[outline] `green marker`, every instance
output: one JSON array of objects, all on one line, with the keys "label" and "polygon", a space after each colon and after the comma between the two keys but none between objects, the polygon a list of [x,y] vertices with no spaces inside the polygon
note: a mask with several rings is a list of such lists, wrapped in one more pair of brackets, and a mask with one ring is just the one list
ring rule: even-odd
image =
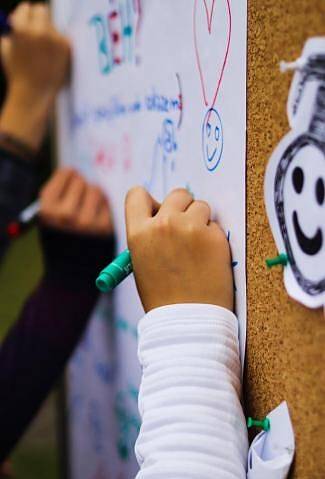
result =
[{"label": "green marker", "polygon": [[99,290],[104,293],[112,290],[126,278],[132,273],[133,269],[131,258],[130,251],[127,249],[114,259],[114,261],[101,271],[96,281],[96,285]]},{"label": "green marker", "polygon": [[274,258],[266,259],[266,264],[268,267],[269,268],[279,265],[287,266],[288,262],[288,255],[283,253]]},{"label": "green marker", "polygon": [[270,422],[269,418],[266,417],[262,420],[256,420],[250,417],[248,417],[247,420],[247,427],[249,428],[253,427],[253,426],[262,428],[265,431],[269,431],[270,429]]}]

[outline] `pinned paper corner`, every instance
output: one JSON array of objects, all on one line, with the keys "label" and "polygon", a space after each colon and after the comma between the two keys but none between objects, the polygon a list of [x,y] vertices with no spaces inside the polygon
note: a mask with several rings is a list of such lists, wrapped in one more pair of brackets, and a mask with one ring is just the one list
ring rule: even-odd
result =
[{"label": "pinned paper corner", "polygon": [[294,457],[295,447],[294,433],[287,404],[286,402],[283,402],[267,416],[269,418],[271,426],[269,431],[263,431],[256,436],[250,447],[248,457],[248,470],[247,479],[283,479],[287,478]]}]

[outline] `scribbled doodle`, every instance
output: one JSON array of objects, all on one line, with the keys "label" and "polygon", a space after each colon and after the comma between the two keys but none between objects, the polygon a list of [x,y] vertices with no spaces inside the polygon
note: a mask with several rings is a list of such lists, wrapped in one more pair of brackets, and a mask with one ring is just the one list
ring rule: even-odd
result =
[{"label": "scribbled doodle", "polygon": [[165,119],[163,123],[161,131],[155,142],[154,147],[151,164],[150,175],[148,181],[145,182],[145,187],[159,199],[163,199],[166,195],[169,189],[170,179],[171,174],[175,171],[176,163],[176,152],[178,148],[176,137],[176,131],[174,123],[171,119]]},{"label": "scribbled doodle", "polygon": [[127,389],[119,391],[116,396],[115,405],[115,412],[119,428],[119,437],[116,445],[118,454],[121,460],[126,461],[128,460],[134,448],[134,445],[139,433],[141,424],[138,415],[135,415],[131,410],[137,410],[138,390],[130,384]]},{"label": "scribbled doodle", "polygon": [[[239,263],[238,261],[232,260],[231,265],[233,269],[237,267]],[[227,239],[230,244],[231,235],[231,233],[229,230],[227,233]],[[235,283],[235,279],[234,281],[234,291],[237,292],[237,288]]]},{"label": "scribbled doodle", "polygon": [[99,455],[102,451],[105,438],[104,437],[104,432],[101,418],[100,403],[95,399],[89,400],[88,409],[88,416],[89,430],[90,436],[94,451]]},{"label": "scribbled doodle", "polygon": [[96,37],[98,46],[98,54],[99,68],[101,73],[105,75],[111,71],[112,67],[111,52],[109,51],[109,47],[108,38],[105,20],[101,15],[94,15],[89,22],[90,25],[94,27],[96,33]]},{"label": "scribbled doodle", "polygon": [[120,167],[124,172],[128,172],[132,169],[133,147],[132,138],[129,133],[123,133],[119,139],[118,137],[116,142],[111,142],[104,146],[97,146],[94,151],[92,164],[99,173],[108,174]]},{"label": "scribbled doodle", "polygon": [[116,156],[115,145],[111,145],[109,149],[99,148],[95,155],[94,161],[95,167],[106,170],[106,171],[110,171],[114,169],[116,165]]},{"label": "scribbled doodle", "polygon": [[89,25],[95,30],[99,63],[99,69],[102,75],[108,75],[114,68],[122,64],[135,62],[136,58],[135,54],[136,48],[136,39],[139,29],[142,11],[140,1],[136,2],[132,0],[117,0],[114,2],[110,2],[110,10],[105,14],[94,14],[89,21]]},{"label": "scribbled doodle", "polygon": [[132,324],[125,319],[121,317],[118,316],[115,321],[115,323],[116,329],[126,334],[130,334],[134,339],[137,339],[138,335],[137,331],[137,327]]},{"label": "scribbled doodle", "polygon": [[112,384],[115,378],[116,368],[115,364],[110,363],[102,361],[96,361],[94,365],[94,370],[96,375],[101,381],[101,382],[105,384]]},{"label": "scribbled doodle", "polygon": [[178,82],[179,93],[178,97],[179,101],[179,108],[180,112],[179,119],[177,127],[179,130],[182,124],[183,116],[184,101],[183,94],[182,82],[181,81],[180,74],[178,73],[176,73],[177,82]]},{"label": "scribbled doodle", "polygon": [[117,96],[112,96],[107,103],[93,109],[74,112],[72,118],[71,125],[74,130],[80,129],[89,124],[99,124],[104,122],[107,123],[128,116],[133,116],[144,112],[148,112],[167,115],[167,114],[171,115],[180,111],[181,106],[179,98],[163,94],[152,89],[149,93],[144,95],[143,98],[135,98],[129,102],[124,102]]},{"label": "scribbled doodle", "polygon": [[91,339],[89,331],[89,329],[87,329],[82,337],[80,341],[79,346],[73,356],[71,363],[74,366],[80,368],[84,366],[85,358],[85,354],[89,352],[91,348]]},{"label": "scribbled doodle", "polygon": [[181,104],[180,95],[176,98],[170,97],[166,95],[162,94],[158,92],[153,88],[150,94],[146,95],[145,99],[145,103],[147,111],[155,111],[159,112],[168,113],[172,111],[176,111],[181,109]]}]

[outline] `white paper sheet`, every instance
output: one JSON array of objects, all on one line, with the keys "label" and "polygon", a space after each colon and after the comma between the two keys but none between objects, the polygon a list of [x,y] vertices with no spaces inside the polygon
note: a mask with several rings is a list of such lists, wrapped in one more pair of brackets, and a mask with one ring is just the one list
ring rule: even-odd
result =
[{"label": "white paper sheet", "polygon": [[[61,101],[59,128],[61,160],[76,167],[106,191],[113,209],[119,252],[126,247],[123,205],[127,189],[137,184],[145,185],[160,201],[173,187],[187,187],[199,198],[207,200],[227,233],[232,249],[236,288],[236,303],[240,326],[240,340],[242,359],[245,351],[246,320],[245,227],[246,73],[247,0],[239,2],[207,0],[54,0],[54,6],[59,26],[69,34],[74,46],[74,63],[71,89]],[[72,467],[72,479],[131,479],[137,470],[133,448],[140,424],[137,408],[137,396],[140,374],[136,353],[137,349],[136,325],[143,313],[132,276],[114,292],[114,316],[104,297],[95,312],[87,336],[69,366],[70,387],[69,391]],[[114,345],[110,346],[110,324],[115,332]]]},{"label": "white paper sheet", "polygon": [[294,457],[295,447],[294,434],[289,413],[287,402],[283,402],[267,416],[270,421],[271,427],[268,432],[263,431],[256,436],[250,448],[248,458],[248,470],[247,479],[286,479],[288,474]]},{"label": "white paper sheet", "polygon": [[286,288],[290,296],[307,306],[315,308],[323,306],[325,302],[325,38],[308,40],[301,58],[305,59],[305,67],[295,74],[288,102],[288,116],[292,129],[281,141],[272,155],[267,168],[265,180],[265,201],[270,224],[279,252],[288,254],[289,263],[284,269],[284,279]]}]

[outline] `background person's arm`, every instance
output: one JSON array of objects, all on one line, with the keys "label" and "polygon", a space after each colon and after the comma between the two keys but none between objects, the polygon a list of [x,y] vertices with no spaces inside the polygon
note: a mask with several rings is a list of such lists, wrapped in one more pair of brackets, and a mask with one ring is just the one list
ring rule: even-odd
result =
[{"label": "background person's arm", "polygon": [[24,2],[15,10],[10,19],[14,29],[11,34],[1,40],[1,58],[7,82],[7,94],[0,118],[0,132],[14,138],[28,150],[36,152],[41,144],[47,126],[47,122],[57,93],[67,78],[70,60],[70,48],[67,39],[58,33],[51,22],[49,8],[43,4],[34,5]]},{"label": "background person's arm", "polygon": [[41,239],[43,247],[45,268],[44,276],[36,290],[28,300],[16,323],[9,332],[0,348],[0,464],[4,461],[16,444],[62,373],[67,362],[85,329],[92,310],[98,297],[98,292],[95,286],[95,279],[102,265],[113,258],[114,250],[114,239],[110,212],[105,197],[98,188],[88,184],[76,172],[69,170],[59,170],[45,187],[41,195],[41,214],[44,226],[41,227]]},{"label": "background person's arm", "polygon": [[68,73],[70,58],[70,49],[66,39],[55,30],[50,20],[48,7],[44,5],[33,5],[26,3],[21,3],[11,16],[13,31],[10,36],[1,39],[1,58],[7,82],[7,92],[0,116],[0,260],[7,248],[8,242],[5,233],[6,226],[23,209],[32,201],[38,186],[38,166],[34,161],[45,134],[48,121],[56,95]]}]

